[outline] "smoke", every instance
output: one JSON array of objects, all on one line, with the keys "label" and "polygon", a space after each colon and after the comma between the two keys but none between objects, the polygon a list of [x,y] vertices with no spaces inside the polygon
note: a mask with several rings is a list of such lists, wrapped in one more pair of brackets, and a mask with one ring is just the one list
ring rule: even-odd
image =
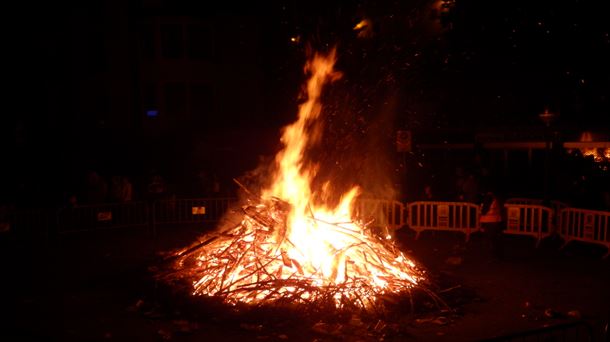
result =
[{"label": "smoke", "polygon": [[307,157],[319,164],[319,169],[312,187],[315,193],[320,194],[318,199],[332,205],[340,200],[339,196],[357,184],[361,187],[363,197],[372,197],[380,199],[395,199],[398,193],[394,185],[396,183],[395,174],[396,165],[393,153],[394,147],[395,121],[398,100],[397,91],[393,88],[362,87],[347,80],[330,87],[324,96],[323,105],[324,130],[320,144],[307,150]]},{"label": "smoke", "polygon": [[396,113],[397,95],[393,93],[388,98],[379,108],[379,112],[377,116],[373,118],[369,127],[364,144],[363,162],[365,166],[362,171],[360,182],[368,197],[383,199],[394,199],[398,194],[398,189],[395,189],[396,180],[393,172],[396,168],[395,161],[393,157],[394,128],[394,124]]}]

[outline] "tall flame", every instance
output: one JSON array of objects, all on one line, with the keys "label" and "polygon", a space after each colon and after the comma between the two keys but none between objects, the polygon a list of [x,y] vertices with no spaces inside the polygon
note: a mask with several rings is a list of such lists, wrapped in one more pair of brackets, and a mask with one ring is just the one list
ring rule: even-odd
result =
[{"label": "tall flame", "polygon": [[321,114],[322,108],[320,98],[324,85],[340,78],[341,74],[333,70],[337,52],[333,49],[327,57],[317,54],[305,65],[305,72],[311,74],[306,86],[307,101],[299,106],[298,120],[284,129],[281,140],[284,147],[276,156],[276,162],[279,168],[271,187],[263,192],[263,196],[267,197],[274,196],[290,202],[294,207],[289,221],[293,222],[298,217],[305,213],[312,200],[311,181],[315,175],[318,168],[314,165],[305,165],[304,160],[305,149],[315,144],[319,141],[321,127],[317,120]]},{"label": "tall flame", "polygon": [[[321,135],[321,124],[319,120],[322,111],[321,96],[324,86],[340,78],[341,74],[333,69],[337,58],[335,48],[327,55],[316,54],[305,66],[305,73],[311,74],[306,86],[307,99],[299,108],[298,120],[284,129],[281,141],[285,147],[275,156],[278,169],[271,187],[263,192],[263,197],[277,197],[292,204],[287,220],[287,236],[294,248],[288,248],[286,252],[292,259],[297,261],[312,274],[320,273],[319,284],[339,283],[345,280],[345,275],[338,266],[347,260],[355,261],[362,256],[348,253],[343,257],[337,258],[337,251],[348,249],[350,245],[361,243],[360,238],[352,238],[348,235],[330,228],[323,222],[343,222],[342,227],[356,234],[360,234],[361,228],[350,222],[354,199],[361,193],[357,185],[342,195],[339,204],[331,208],[324,204],[316,204],[313,200],[312,181],[318,169],[318,165],[305,163],[304,156],[306,149],[318,143]],[[326,186],[317,191],[328,191]],[[374,278],[381,285],[384,281]],[[322,198],[329,197],[322,193]]]},{"label": "tall flame", "polygon": [[305,65],[304,72],[311,75],[306,85],[307,100],[299,106],[298,120],[284,129],[281,141],[285,147],[275,156],[278,169],[271,187],[263,192],[264,197],[277,197],[289,202],[293,207],[288,218],[288,227],[291,233],[297,234],[298,229],[311,213],[332,217],[340,216],[349,219],[349,212],[350,204],[358,193],[358,189],[354,188],[343,198],[341,203],[334,209],[318,208],[314,206],[311,186],[312,180],[315,176],[318,168],[316,164],[306,164],[304,160],[305,149],[319,142],[322,128],[319,119],[322,109],[322,105],[320,99],[324,85],[340,78],[341,74],[333,69],[336,61],[336,50],[334,49],[326,56],[317,54]]}]

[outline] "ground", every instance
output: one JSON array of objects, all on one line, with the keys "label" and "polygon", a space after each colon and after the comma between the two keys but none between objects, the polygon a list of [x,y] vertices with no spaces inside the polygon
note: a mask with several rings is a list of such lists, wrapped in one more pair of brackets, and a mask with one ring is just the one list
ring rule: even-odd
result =
[{"label": "ground", "polygon": [[167,288],[152,279],[149,270],[159,264],[159,252],[191,243],[204,227],[159,227],[156,237],[147,229],[134,229],[80,234],[36,240],[20,240],[5,234],[0,237],[2,275],[0,300],[10,305],[2,305],[5,328],[0,331],[0,340],[125,341],[163,341],[293,340],[310,341],[341,340],[468,341],[485,339],[555,324],[584,321],[592,327],[596,340],[602,338],[603,328],[610,318],[610,260],[602,259],[605,249],[574,243],[560,250],[561,241],[545,240],[538,248],[531,237],[516,236],[506,237],[506,257],[499,261],[490,259],[484,237],[475,234],[467,244],[461,234],[426,232],[417,241],[408,229],[399,230],[395,236],[401,247],[426,267],[431,278],[436,282],[439,293],[451,307],[450,311],[434,311],[407,316],[391,321],[358,321],[355,317],[334,321],[317,317],[299,317],[275,313],[258,315],[228,314],[225,310],[208,307],[198,311],[192,308],[202,304],[181,294],[169,294]]}]

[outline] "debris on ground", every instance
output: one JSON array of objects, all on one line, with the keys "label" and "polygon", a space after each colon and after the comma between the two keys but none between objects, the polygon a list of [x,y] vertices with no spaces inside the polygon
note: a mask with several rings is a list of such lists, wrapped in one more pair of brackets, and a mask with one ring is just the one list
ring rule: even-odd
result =
[{"label": "debris on ground", "polygon": [[451,256],[445,260],[445,263],[451,265],[461,265],[463,262],[463,258],[459,256]]},{"label": "debris on ground", "polygon": [[132,312],[136,312],[140,310],[143,306],[145,302],[141,299],[138,299],[134,305],[128,307],[127,310],[127,311]]},{"label": "debris on ground", "polygon": [[444,293],[445,293],[449,292],[453,290],[460,289],[461,287],[461,285],[458,285],[445,289],[438,291],[439,294]]},{"label": "debris on ground", "polygon": [[557,312],[551,308],[546,308],[544,312],[544,316],[548,318],[557,318],[558,316],[558,312]]},{"label": "debris on ground", "polygon": [[170,331],[163,329],[159,329],[157,332],[163,340],[171,340],[172,338],[172,334]]},{"label": "debris on ground", "polygon": [[146,318],[154,320],[165,318],[167,315],[161,311],[159,307],[157,306],[153,306],[152,308],[147,311],[146,310],[143,314]]},{"label": "debris on ground", "polygon": [[195,322],[192,322],[182,319],[178,320],[173,320],[172,322],[175,328],[175,331],[184,334],[188,334],[193,332],[199,329],[199,324]]},{"label": "debris on ground", "polygon": [[263,325],[257,324],[240,323],[240,328],[241,328],[248,331],[259,331],[259,332],[263,330]]},{"label": "debris on ground", "polygon": [[415,319],[415,323],[420,324],[427,324],[425,323],[440,325],[446,325],[450,323],[450,321],[448,317],[444,316],[440,316],[436,317],[432,317],[420,318]]},{"label": "debris on ground", "polygon": [[360,318],[360,317],[356,315],[352,315],[352,316],[349,323],[352,326],[356,327],[360,327],[364,324],[363,323]]},{"label": "debris on ground", "polygon": [[333,336],[338,336],[341,328],[341,324],[331,324],[319,321],[312,326],[311,330],[317,333]]},{"label": "debris on ground", "polygon": [[582,317],[582,316],[579,310],[572,310],[567,312],[567,316],[574,319],[581,319]]}]

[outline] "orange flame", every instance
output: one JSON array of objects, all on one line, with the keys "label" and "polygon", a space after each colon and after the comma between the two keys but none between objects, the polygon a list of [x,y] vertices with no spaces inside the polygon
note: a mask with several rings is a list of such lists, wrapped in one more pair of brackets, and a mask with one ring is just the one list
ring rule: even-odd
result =
[{"label": "orange flame", "polygon": [[[299,108],[298,120],[284,129],[282,137],[284,148],[277,154],[276,159],[279,169],[272,186],[262,193],[267,197],[274,196],[291,203],[293,207],[289,214],[287,222],[287,234],[294,247],[287,250],[288,255],[312,273],[321,272],[320,283],[330,282],[339,283],[345,280],[342,270],[337,267],[347,259],[357,263],[363,257],[347,253],[344,257],[336,258],[337,252],[345,249],[352,244],[362,243],[341,232],[331,229],[321,222],[351,222],[351,214],[354,200],[360,193],[359,187],[355,186],[341,197],[340,203],[334,208],[314,205],[311,183],[317,172],[317,165],[305,165],[304,160],[304,150],[319,141],[321,127],[316,121],[320,116],[322,109],[320,98],[324,86],[340,78],[341,74],[333,69],[336,59],[336,52],[334,48],[327,56],[317,54],[305,65],[305,73],[312,73],[306,87],[308,98]],[[361,235],[361,228],[352,223],[345,223],[341,226],[357,235]],[[379,277],[372,275],[372,280],[382,288],[385,282]],[[406,273],[399,272],[398,276],[415,282],[415,279]],[[326,191],[325,187],[320,191]]]},{"label": "orange flame", "polygon": [[[587,157],[591,157],[596,162],[602,162],[605,160],[610,160],[610,148],[603,149],[601,148],[581,148],[580,150],[583,156]],[[581,134],[580,139],[581,142],[592,142],[594,141],[592,133],[586,131]]]},{"label": "orange flame", "polygon": [[[321,128],[317,121],[320,115],[322,107],[320,100],[321,93],[324,85],[340,78],[341,74],[333,70],[336,57],[336,53],[334,49],[328,56],[315,55],[313,59],[306,64],[304,72],[312,74],[306,85],[308,100],[299,107],[298,121],[284,128],[281,140],[285,147],[276,156],[276,162],[279,168],[272,186],[263,192],[264,198],[273,196],[289,201],[295,208],[292,213],[304,214],[313,197],[310,187],[311,181],[317,170],[317,166],[311,166],[305,165],[303,158],[306,148],[318,142],[321,134]],[[292,216],[293,222],[296,216]]]}]

